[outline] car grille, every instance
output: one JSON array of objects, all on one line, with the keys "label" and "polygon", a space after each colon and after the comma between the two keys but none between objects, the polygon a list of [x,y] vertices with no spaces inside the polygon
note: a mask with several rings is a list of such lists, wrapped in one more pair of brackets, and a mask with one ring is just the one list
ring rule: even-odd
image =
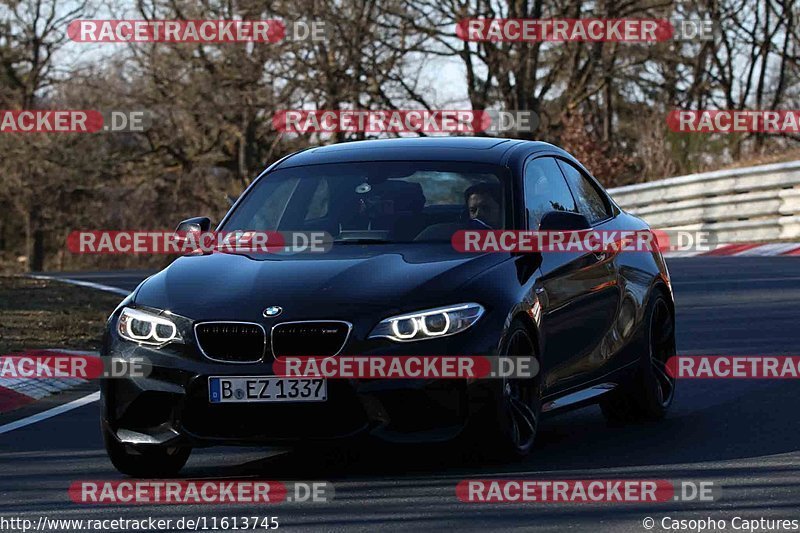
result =
[{"label": "car grille", "polygon": [[266,344],[265,331],[262,326],[252,323],[230,322],[211,322],[196,324],[195,331],[197,341],[201,351],[207,358],[218,361],[229,362],[257,362],[263,359]]},{"label": "car grille", "polygon": [[330,356],[338,354],[343,348],[347,340],[351,327],[349,323],[338,321],[307,321],[305,322],[289,322],[276,325],[272,330],[271,337],[272,351],[274,357],[289,356]]}]

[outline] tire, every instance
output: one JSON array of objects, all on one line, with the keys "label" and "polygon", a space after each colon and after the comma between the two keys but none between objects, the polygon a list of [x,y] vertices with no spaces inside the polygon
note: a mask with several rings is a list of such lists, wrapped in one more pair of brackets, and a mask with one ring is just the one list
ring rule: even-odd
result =
[{"label": "tire", "polygon": [[666,361],[676,353],[674,318],[665,297],[659,290],[653,294],[647,306],[644,339],[642,343],[642,355],[639,366],[632,381],[618,390],[608,394],[600,403],[601,409],[607,420],[612,423],[618,423],[632,421],[655,421],[663,419],[674,399],[676,382],[666,371]]},{"label": "tire", "polygon": [[175,476],[185,465],[191,453],[191,448],[171,448],[159,446],[143,446],[134,448],[119,442],[106,428],[102,430],[105,449],[110,460],[114,467],[121,473],[131,477],[142,478],[161,478]]},{"label": "tire", "polygon": [[[479,447],[478,451],[480,455],[495,460],[506,461],[522,459],[531,452],[537,432],[541,410],[541,379],[538,373],[534,378],[502,379],[494,395],[492,408],[488,412],[488,419],[474,429],[482,436],[475,439]],[[499,354],[508,357],[518,356],[537,357],[536,346],[528,330],[521,320],[515,319],[512,323]]]}]

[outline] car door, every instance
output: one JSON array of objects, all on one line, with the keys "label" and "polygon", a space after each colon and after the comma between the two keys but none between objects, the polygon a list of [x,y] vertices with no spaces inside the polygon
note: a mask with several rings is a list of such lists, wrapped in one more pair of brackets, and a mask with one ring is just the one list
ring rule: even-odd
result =
[{"label": "car door", "polygon": [[[542,319],[541,326],[545,342],[542,364],[545,377],[545,395],[567,391],[598,377],[604,361],[600,345],[615,309],[609,315],[609,310],[616,305],[615,287],[616,279],[612,258],[590,252],[572,251],[568,252],[546,252],[542,254],[541,275],[535,291],[542,307]],[[559,210],[585,213],[568,185],[558,162],[553,156],[533,157],[526,162],[524,173],[524,192],[529,229],[538,231],[541,218],[548,211]]]},{"label": "car door", "polygon": [[[600,378],[615,368],[614,352],[619,347],[616,326],[622,295],[619,279],[617,256],[612,250],[600,253],[584,253],[581,258],[585,266],[576,276],[582,286],[584,292],[582,313],[586,320],[579,328],[587,350],[582,356],[577,370],[586,371],[579,373],[590,379]],[[607,196],[597,183],[583,169],[566,159],[558,159],[558,164],[575,200],[578,212],[586,217],[592,229],[599,231],[608,231],[617,229],[614,209]]]}]

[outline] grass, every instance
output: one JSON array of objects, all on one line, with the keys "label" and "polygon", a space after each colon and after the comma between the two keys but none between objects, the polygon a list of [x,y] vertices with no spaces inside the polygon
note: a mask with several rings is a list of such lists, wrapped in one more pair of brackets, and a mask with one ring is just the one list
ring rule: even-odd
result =
[{"label": "grass", "polygon": [[768,164],[790,162],[800,160],[800,149],[794,149],[792,150],[787,150],[777,153],[750,157],[729,165],[720,167],[722,169],[742,168],[747,167]]},{"label": "grass", "polygon": [[104,292],[49,280],[40,280],[17,276],[0,276],[0,355],[27,350],[47,348],[59,348],[95,351],[99,349],[103,330],[107,318],[123,297]]}]

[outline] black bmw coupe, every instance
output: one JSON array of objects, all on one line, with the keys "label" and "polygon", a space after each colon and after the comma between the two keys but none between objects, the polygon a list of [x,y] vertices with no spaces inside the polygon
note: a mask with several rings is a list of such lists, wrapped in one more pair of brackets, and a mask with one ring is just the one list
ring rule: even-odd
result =
[{"label": "black bmw coupe", "polygon": [[[673,297],[667,268],[660,252],[459,252],[450,241],[456,231],[473,228],[561,231],[581,229],[647,230],[645,222],[621,210],[580,162],[561,149],[543,142],[467,137],[361,141],[309,149],[283,158],[270,166],[252,183],[217,226],[217,231],[323,231],[333,239],[325,254],[209,253],[181,257],[140,284],[110,316],[102,348],[103,357],[144,358],[152,365],[149,375],[104,380],[102,429],[108,456],[119,471],[132,476],[169,476],[180,471],[193,448],[217,445],[312,445],[365,437],[397,442],[428,442],[461,439],[503,457],[520,457],[530,452],[542,415],[599,402],[606,417],[621,420],[662,418],[673,400],[675,384],[664,368],[675,349]],[[277,377],[272,367],[277,357],[303,353],[326,356],[461,355],[536,357],[540,371],[525,379],[309,379]],[[182,222],[178,229],[210,230],[210,219],[201,217]],[[280,394],[248,394],[265,383]]]}]

